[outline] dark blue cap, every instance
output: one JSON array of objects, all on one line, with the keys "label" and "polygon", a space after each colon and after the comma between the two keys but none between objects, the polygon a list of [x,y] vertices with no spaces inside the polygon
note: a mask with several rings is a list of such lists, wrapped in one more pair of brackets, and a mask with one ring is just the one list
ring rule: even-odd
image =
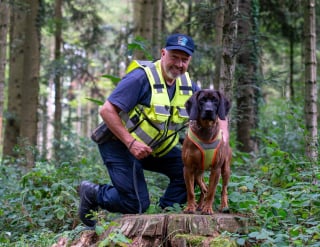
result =
[{"label": "dark blue cap", "polygon": [[171,34],[167,39],[165,48],[168,50],[181,50],[185,52],[189,55],[192,56],[192,55],[194,51],[194,43],[193,39],[189,36],[182,34]]}]

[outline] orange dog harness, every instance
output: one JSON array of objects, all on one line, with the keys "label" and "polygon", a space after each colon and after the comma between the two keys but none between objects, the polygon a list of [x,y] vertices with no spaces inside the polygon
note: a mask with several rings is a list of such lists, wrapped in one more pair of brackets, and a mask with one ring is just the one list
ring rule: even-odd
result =
[{"label": "orange dog harness", "polygon": [[220,145],[222,136],[222,130],[219,131],[218,135],[211,140],[207,142],[205,142],[198,137],[191,129],[192,128],[188,128],[187,136],[200,151],[201,153],[202,158],[201,163],[201,169],[203,170],[207,169],[212,165],[214,164],[216,157],[216,155]]}]

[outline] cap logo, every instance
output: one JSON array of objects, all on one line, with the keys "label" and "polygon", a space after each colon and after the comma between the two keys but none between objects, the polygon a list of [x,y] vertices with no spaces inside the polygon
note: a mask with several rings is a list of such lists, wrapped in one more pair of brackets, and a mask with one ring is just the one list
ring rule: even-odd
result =
[{"label": "cap logo", "polygon": [[188,39],[186,37],[180,36],[178,38],[178,45],[185,46],[186,46]]}]

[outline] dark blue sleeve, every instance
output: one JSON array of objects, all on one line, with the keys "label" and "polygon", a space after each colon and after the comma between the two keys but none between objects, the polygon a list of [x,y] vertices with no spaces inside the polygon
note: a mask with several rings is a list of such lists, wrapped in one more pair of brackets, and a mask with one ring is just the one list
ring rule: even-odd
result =
[{"label": "dark blue sleeve", "polygon": [[122,79],[108,98],[109,102],[110,102],[120,108],[123,112],[128,112],[132,109],[138,104],[147,105],[145,106],[150,106],[151,96],[151,90],[149,82],[146,74],[143,69],[136,69],[131,72],[123,77]]},{"label": "dark blue sleeve", "polygon": [[199,86],[195,83],[193,81],[192,83],[192,87],[193,93],[194,93],[200,90]]}]

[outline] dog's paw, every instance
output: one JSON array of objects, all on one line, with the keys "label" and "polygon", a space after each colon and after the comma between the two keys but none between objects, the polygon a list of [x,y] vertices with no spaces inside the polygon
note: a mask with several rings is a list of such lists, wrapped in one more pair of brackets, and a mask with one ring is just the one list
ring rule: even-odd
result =
[{"label": "dog's paw", "polygon": [[195,214],[196,210],[196,207],[194,206],[187,206],[183,211],[184,213],[189,214]]},{"label": "dog's paw", "polygon": [[221,209],[220,210],[221,213],[229,214],[230,213],[230,209],[227,207],[225,207]]},{"label": "dog's paw", "polygon": [[195,214],[195,209],[194,211],[190,210],[184,210],[183,213],[188,214]]},{"label": "dog's paw", "polygon": [[211,207],[204,207],[201,212],[202,215],[213,215],[214,213],[214,212]]}]

